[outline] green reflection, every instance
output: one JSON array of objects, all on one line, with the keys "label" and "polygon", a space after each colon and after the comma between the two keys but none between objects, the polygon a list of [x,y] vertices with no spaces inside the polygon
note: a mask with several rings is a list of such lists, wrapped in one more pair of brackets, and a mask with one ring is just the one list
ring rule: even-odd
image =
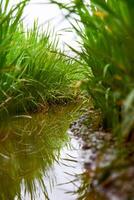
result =
[{"label": "green reflection", "polygon": [[51,167],[54,162],[58,160],[60,153],[60,149],[68,142],[68,137],[66,131],[75,114],[74,114],[79,105],[71,105],[62,107],[60,106],[54,107],[46,114],[43,113],[39,114],[33,114],[32,119],[21,117],[23,118],[13,118],[9,121],[1,125],[0,134],[0,164],[0,200],[7,200],[22,199],[22,195],[25,199],[25,194],[29,194],[29,200],[37,199],[38,189],[44,194],[44,199],[49,199],[47,194],[46,187],[45,183],[44,178],[47,174],[47,170]]}]

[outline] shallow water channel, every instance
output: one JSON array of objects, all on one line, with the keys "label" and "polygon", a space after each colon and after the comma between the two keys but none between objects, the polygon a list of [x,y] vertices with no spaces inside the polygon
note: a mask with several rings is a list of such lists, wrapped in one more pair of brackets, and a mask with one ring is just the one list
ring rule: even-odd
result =
[{"label": "shallow water channel", "polygon": [[78,188],[80,187],[82,179],[78,176],[83,173],[84,169],[83,160],[83,153],[79,148],[79,144],[77,140],[69,135],[67,131],[71,122],[79,116],[80,105],[71,104],[67,106],[54,106],[46,113],[41,113],[33,114],[31,118],[27,116],[12,117],[11,119],[1,124],[0,133],[0,200],[15,200],[19,199],[28,200],[43,200],[47,199],[54,200],[74,200],[79,199],[79,192]]}]

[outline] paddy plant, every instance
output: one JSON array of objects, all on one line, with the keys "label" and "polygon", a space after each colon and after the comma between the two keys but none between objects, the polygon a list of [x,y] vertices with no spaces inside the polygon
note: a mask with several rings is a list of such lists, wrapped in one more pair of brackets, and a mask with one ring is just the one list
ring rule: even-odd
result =
[{"label": "paddy plant", "polygon": [[70,86],[76,81],[83,77],[83,69],[79,63],[67,57],[64,52],[61,52],[58,47],[58,39],[53,32],[48,27],[45,31],[43,28],[39,27],[38,22],[34,22],[32,29],[27,29],[24,27],[22,17],[24,8],[28,2],[27,0],[21,2],[16,5],[11,7],[9,0],[4,1],[0,0],[0,5],[1,14],[0,27],[0,94],[0,113],[2,117],[6,116],[10,114],[15,113],[25,112],[37,110],[41,108],[48,103],[63,103],[69,100],[73,99],[73,92]]},{"label": "paddy plant", "polygon": [[92,73],[87,76],[87,90],[93,99],[95,108],[101,109],[103,121],[103,127],[107,130],[111,131],[121,138],[132,138],[134,127],[134,94],[133,90],[134,86],[134,60],[133,56],[134,48],[134,21],[133,23],[134,15],[134,4],[132,0],[121,0],[117,1],[111,0],[104,1],[98,0],[92,0],[88,1],[82,0],[77,0],[73,1],[70,1],[70,4],[66,4],[59,1],[50,1],[59,5],[61,9],[66,10],[66,17],[68,18],[80,39],[79,43],[82,50],[78,50],[71,47],[79,57],[79,58],[85,62],[87,66],[91,69]]}]

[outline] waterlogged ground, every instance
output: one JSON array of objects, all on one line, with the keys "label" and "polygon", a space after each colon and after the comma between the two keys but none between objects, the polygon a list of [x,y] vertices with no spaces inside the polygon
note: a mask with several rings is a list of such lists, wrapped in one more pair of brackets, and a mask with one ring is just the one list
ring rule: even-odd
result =
[{"label": "waterlogged ground", "polygon": [[[32,117],[28,116],[16,116],[7,121],[3,122],[0,129],[0,200],[67,200],[133,200],[134,194],[133,189],[134,183],[133,179],[134,175],[133,160],[131,155],[131,163],[129,158],[124,160],[117,156],[113,139],[110,134],[104,132],[98,128],[100,121],[99,113],[92,110],[86,111],[82,111],[80,104],[70,104],[72,105],[58,106],[52,106],[48,112],[33,114]],[[95,119],[91,124],[91,118]],[[126,167],[121,167],[124,163]]]}]

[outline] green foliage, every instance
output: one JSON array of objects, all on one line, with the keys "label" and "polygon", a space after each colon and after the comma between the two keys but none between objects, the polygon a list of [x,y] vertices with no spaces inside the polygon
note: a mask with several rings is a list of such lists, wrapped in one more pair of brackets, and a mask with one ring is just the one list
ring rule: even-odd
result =
[{"label": "green foliage", "polygon": [[[15,33],[17,26],[18,28],[18,23],[21,19],[23,11],[25,6],[28,1],[29,0],[24,0],[19,3],[15,6],[9,8],[9,5],[10,1],[8,0],[4,0],[6,1],[1,0],[0,3],[0,70],[1,70],[6,67],[11,67],[6,65],[8,64],[6,62],[8,53],[12,44],[12,39],[14,35],[14,31]],[[11,65],[16,61],[15,57],[14,60],[11,61],[10,65]]]},{"label": "green foliage", "polygon": [[[134,59],[133,55],[134,49],[134,20],[134,4],[132,0],[117,0],[119,1],[111,0],[93,0],[89,1],[79,0],[75,0],[69,5],[58,3],[60,7],[67,10],[67,15],[72,21],[73,28],[74,28],[81,39],[81,51],[75,51],[79,55],[81,60],[84,60],[87,65],[91,68],[93,75],[88,77],[89,79],[88,90],[90,95],[93,97],[95,106],[97,108],[101,108],[103,116],[104,126],[105,128],[114,130],[115,131],[122,135],[127,136],[134,127],[134,121],[133,117],[134,109],[134,98],[133,94],[134,82]],[[55,0],[51,2],[56,3]]]},{"label": "green foliage", "polygon": [[58,48],[58,40],[50,30],[48,29],[45,31],[39,27],[36,21],[33,26],[30,30],[26,30],[23,25],[22,19],[23,10],[25,6],[28,1],[26,0],[12,7],[9,6],[10,0],[5,0],[4,4],[2,0],[0,2],[0,11],[1,9],[0,18],[0,112],[2,116],[7,115],[14,112],[26,112],[30,110],[34,110],[43,105],[47,102],[59,102],[72,99],[73,95],[70,86],[74,80],[78,80],[80,75],[77,75],[83,71],[79,64],[66,56]]}]

